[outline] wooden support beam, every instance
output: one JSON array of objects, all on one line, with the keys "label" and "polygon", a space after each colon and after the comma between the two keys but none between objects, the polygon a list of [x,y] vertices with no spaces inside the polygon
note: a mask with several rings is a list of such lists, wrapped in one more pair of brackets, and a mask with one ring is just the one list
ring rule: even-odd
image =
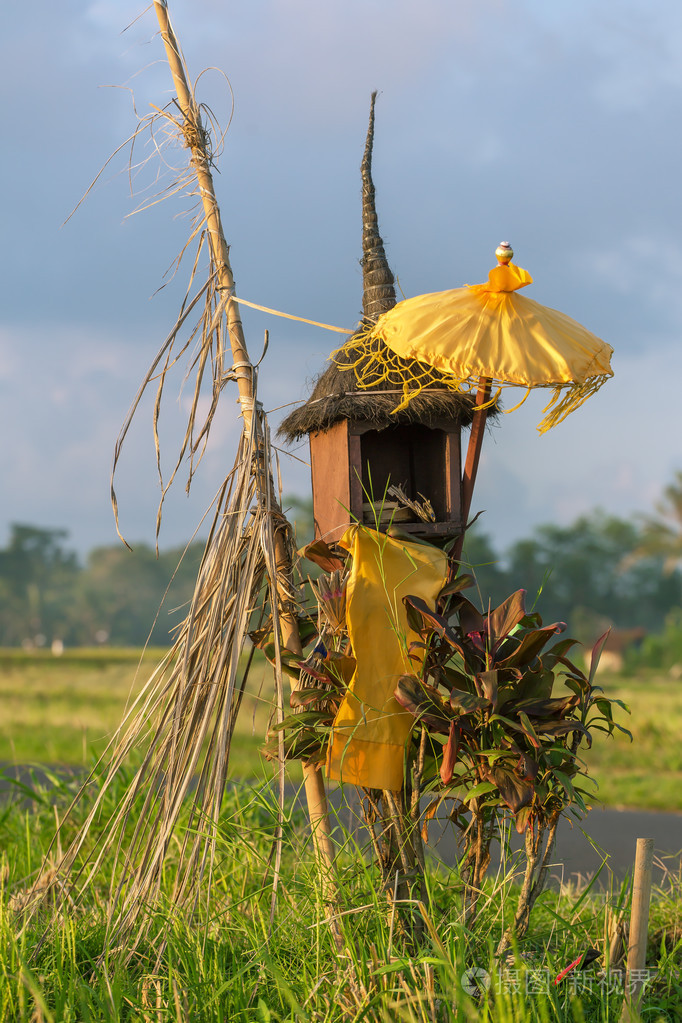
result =
[{"label": "wooden support beam", "polygon": [[633,882],[633,887],[624,1002],[619,1023],[633,1023],[640,1019],[638,1009],[645,981],[642,976],[646,966],[646,961],[654,847],[654,840],[650,838],[638,838],[637,843]]}]

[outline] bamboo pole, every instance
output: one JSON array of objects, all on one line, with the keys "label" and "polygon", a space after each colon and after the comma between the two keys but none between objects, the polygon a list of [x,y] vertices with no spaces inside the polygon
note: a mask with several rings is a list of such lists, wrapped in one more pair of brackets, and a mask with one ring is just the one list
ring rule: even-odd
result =
[{"label": "bamboo pole", "polygon": [[641,974],[646,965],[648,929],[654,847],[654,839],[641,837],[637,840],[634,875],[625,989],[625,998],[619,1023],[627,1023],[639,1019],[638,1006],[644,984]]},{"label": "bamboo pole", "polygon": [[[170,22],[166,0],[154,0],[154,5],[183,120],[183,131],[195,171],[204,212],[213,262],[217,272],[219,289],[228,301],[226,313],[233,364],[246,433],[250,430],[254,408],[253,368],[246,345],[238,304],[230,300],[235,294],[235,285],[205,144],[200,112],[189,87],[179,45]],[[332,902],[335,896],[333,873],[334,855],[325,787],[321,771],[311,767],[304,767],[305,786],[310,822],[319,866],[321,870],[326,902]],[[298,654],[302,652],[297,620],[290,604],[292,567],[284,530],[277,529],[274,536],[277,573],[276,586],[282,609],[280,617],[282,641],[287,648]],[[259,473],[260,487],[264,487],[263,476],[267,475],[271,492],[268,496],[272,507],[281,515],[268,474]]]},{"label": "bamboo pole", "polygon": [[[229,249],[223,232],[220,213],[205,145],[200,113],[188,85],[180,49],[169,18],[166,0],[154,0],[154,5],[181,112],[184,118],[183,129],[186,144],[190,150],[204,211],[212,256],[217,271],[220,289],[228,300],[235,296],[235,285],[229,257]],[[243,416],[245,432],[249,432],[253,410],[253,369],[246,346],[238,304],[232,301],[228,301],[227,316],[230,341]]]}]

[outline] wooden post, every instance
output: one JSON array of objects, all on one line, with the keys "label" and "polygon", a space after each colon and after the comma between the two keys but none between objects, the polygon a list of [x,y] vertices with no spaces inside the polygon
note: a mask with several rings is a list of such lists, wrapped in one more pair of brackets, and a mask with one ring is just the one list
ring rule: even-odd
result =
[{"label": "wooden post", "polygon": [[620,1023],[628,1023],[639,1019],[638,1009],[643,983],[638,972],[644,970],[646,963],[648,928],[654,846],[654,839],[640,837],[637,841],[634,874],[625,989],[625,996]]},{"label": "wooden post", "polygon": [[476,396],[476,411],[474,411],[467,451],[465,466],[462,479],[462,492],[461,511],[462,533],[453,550],[452,557],[453,562],[458,562],[461,556],[465,535],[465,531],[470,511],[487,419],[487,409],[480,409],[480,406],[486,405],[490,398],[492,383],[490,379],[481,378]]},{"label": "wooden post", "polygon": [[[179,46],[169,19],[166,0],[154,0],[154,6],[184,121],[183,128],[186,142],[191,153],[205,215],[212,257],[217,272],[219,288],[227,299],[227,322],[245,430],[249,432],[254,412],[253,369],[247,349],[237,303],[229,300],[235,295],[235,285],[205,145],[200,113],[189,88]],[[311,827],[323,879],[325,895],[329,902],[335,891],[332,878],[333,849],[324,781],[320,770],[304,767],[305,786]],[[278,528],[274,534],[277,573],[276,588],[282,604],[280,619],[282,640],[285,646],[296,653],[301,652],[298,624],[289,602],[290,592],[291,564],[284,531]],[[272,492],[268,495],[271,505],[282,514]]]}]

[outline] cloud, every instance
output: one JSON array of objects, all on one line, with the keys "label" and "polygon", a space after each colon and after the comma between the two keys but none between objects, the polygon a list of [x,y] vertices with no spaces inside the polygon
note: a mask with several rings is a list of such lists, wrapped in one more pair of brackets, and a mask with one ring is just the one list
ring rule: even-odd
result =
[{"label": "cloud", "polygon": [[[192,74],[217,63],[230,75],[237,105],[216,180],[239,290],[249,300],[351,328],[361,308],[359,171],[371,89],[380,89],[374,163],[380,222],[392,265],[407,295],[485,279],[496,243],[507,236],[534,277],[533,297],[566,312],[615,345],[616,379],[548,438],[535,437],[539,409],[508,416],[486,445],[478,490],[501,538],[520,534],[544,518],[566,519],[595,503],[626,512],[654,498],[678,463],[677,401],[680,259],[675,212],[679,205],[680,138],[669,126],[680,121],[682,11],[669,0],[655,7],[641,0],[617,8],[600,0],[576,3],[428,0],[420,6],[406,0],[265,0],[261,1],[173,0],[172,13]],[[76,527],[82,544],[113,535],[107,485],[112,446],[129,402],[177,313],[185,289],[184,271],[149,302],[190,231],[181,201],[124,221],[132,207],[122,154],[65,229],[60,226],[106,158],[136,126],[129,93],[101,85],[132,87],[140,114],[171,99],[172,90],[152,11],[120,35],[141,9],[132,0],[13,6],[4,19],[0,53],[14,100],[5,108],[5,134],[13,153],[0,167],[5,231],[0,377],[6,444],[0,462],[8,486],[5,517]],[[245,318],[250,347],[259,354],[264,328],[271,329],[271,347],[261,371],[261,398],[271,410],[301,397],[339,338],[256,314]],[[147,402],[124,453],[119,492],[129,534],[151,536],[155,511],[154,454]],[[232,460],[238,427],[236,406],[227,390],[204,464],[195,484],[196,506],[173,497],[166,518],[169,539],[187,535]],[[162,422],[169,460],[185,428],[174,379]],[[230,95],[217,75],[202,80],[201,93],[225,124]],[[646,406],[654,379],[669,429],[657,431]],[[292,461],[285,469],[285,488],[305,492],[308,469]]]}]

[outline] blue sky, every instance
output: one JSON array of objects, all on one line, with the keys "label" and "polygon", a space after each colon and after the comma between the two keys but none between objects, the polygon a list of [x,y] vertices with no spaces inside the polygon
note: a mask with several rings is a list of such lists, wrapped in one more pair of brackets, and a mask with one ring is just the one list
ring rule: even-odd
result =
[{"label": "blue sky", "polygon": [[[500,548],[543,521],[566,523],[595,505],[622,516],[649,509],[682,460],[679,384],[681,378],[682,258],[679,173],[682,117],[682,7],[670,2],[504,2],[500,0],[325,0],[192,0],[178,0],[169,7],[193,76],[211,66],[229,76],[236,104],[216,182],[239,293],[251,301],[350,328],[361,309],[359,168],[371,90],[379,89],[374,171],[381,228],[392,267],[406,296],[484,280],[499,241],[508,238],[535,281],[526,295],[568,313],[613,345],[615,377],[582,409],[542,438],[536,432],[542,400],[535,397],[495,427],[485,445],[473,511],[485,508],[484,525]],[[136,116],[168,101],[172,91],[153,12],[126,1],[10,3],[4,10],[2,39],[4,158],[0,163],[3,236],[0,319],[1,544],[12,521],[67,528],[79,551],[116,540],[107,494],[114,441],[138,385],[172,323],[184,290],[183,272],[158,291],[188,232],[187,203],[171,202],[130,217],[157,171],[153,159],[136,174],[131,197],[126,156],[116,157],[71,221],[63,223],[107,157],[136,129]],[[339,336],[259,314],[244,315],[249,347],[259,354],[266,326],[272,343],[261,373],[261,398],[270,410],[301,398]],[[232,462],[239,427],[234,394],[226,390],[207,455],[188,499],[181,483],[168,499],[161,536],[164,547],[188,539]],[[123,456],[118,487],[123,532],[131,541],[152,539],[157,495],[149,404],[142,409]],[[187,404],[181,372],[170,387],[162,427],[169,462]],[[199,92],[225,124],[231,107],[224,80],[215,72],[204,75]],[[283,457],[284,490],[304,495],[309,487],[305,465]],[[153,155],[142,146],[135,159]]]}]

